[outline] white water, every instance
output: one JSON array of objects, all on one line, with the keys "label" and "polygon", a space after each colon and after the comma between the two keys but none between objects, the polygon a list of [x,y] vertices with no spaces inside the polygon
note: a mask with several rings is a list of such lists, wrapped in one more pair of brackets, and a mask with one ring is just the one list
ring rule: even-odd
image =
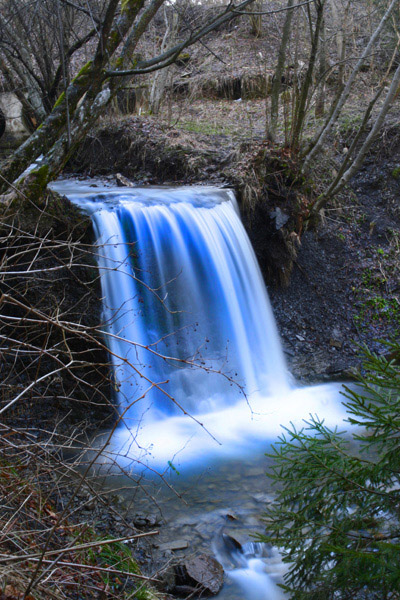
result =
[{"label": "white water", "polygon": [[[317,414],[329,424],[340,424],[345,414],[339,401],[339,386],[334,384],[300,388],[295,385],[288,373],[265,287],[251,246],[240,219],[232,192],[210,188],[127,188],[98,187],[72,182],[59,182],[54,187],[92,215],[98,253],[103,301],[104,332],[113,361],[116,396],[122,421],[104,451],[102,460],[107,464],[116,463],[126,469],[144,463],[159,471],[192,469],[197,463],[204,467],[221,458],[238,458],[266,449],[281,431],[281,425],[300,424],[312,414]],[[254,556],[227,572],[252,600],[280,600],[282,594],[265,568],[265,562]]]},{"label": "white water", "polygon": [[236,583],[241,590],[245,598],[252,600],[284,600],[285,595],[275,583],[266,569],[266,564],[264,560],[260,558],[249,558],[246,562],[245,566],[229,570],[227,574],[230,579]]},{"label": "white water", "polygon": [[216,557],[223,566],[228,578],[236,584],[245,598],[251,600],[285,600],[285,594],[276,584],[282,581],[285,568],[277,550],[261,543],[250,542],[241,547],[235,547],[229,542],[234,540],[224,535],[212,544]]},{"label": "white water", "polygon": [[288,373],[267,294],[253,250],[240,220],[234,196],[230,191],[198,187],[169,188],[129,188],[95,187],[77,182],[58,182],[55,187],[93,216],[101,279],[105,336],[112,356],[117,400],[121,416],[121,423],[105,453],[125,466],[136,459],[162,471],[172,464],[180,469],[198,462],[203,464],[212,456],[238,456],[254,451],[254,446],[275,438],[282,424],[297,423],[315,413],[332,423],[338,423],[343,415],[338,398],[338,385],[329,385],[301,388],[295,386]]}]

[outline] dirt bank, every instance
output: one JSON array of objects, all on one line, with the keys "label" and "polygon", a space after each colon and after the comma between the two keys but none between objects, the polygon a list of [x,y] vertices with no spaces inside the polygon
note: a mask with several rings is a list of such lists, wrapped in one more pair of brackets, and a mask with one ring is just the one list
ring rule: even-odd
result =
[{"label": "dirt bank", "polygon": [[[81,153],[71,165],[71,169],[79,168],[83,175],[108,175],[120,172],[136,184],[191,183],[209,183],[232,186],[237,189],[245,224],[264,275],[291,369],[294,375],[304,381],[313,381],[344,377],[358,363],[358,344],[366,343],[380,353],[386,349],[374,340],[398,335],[400,327],[398,297],[399,265],[399,215],[397,200],[400,179],[395,178],[397,168],[400,164],[400,155],[394,153],[398,130],[391,131],[389,148],[387,130],[350,189],[327,207],[318,226],[291,240],[293,253],[289,253],[278,222],[276,207],[280,207],[279,218],[291,219],[290,211],[309,188],[288,181],[276,180],[271,159],[261,188],[247,175],[254,167],[254,156],[265,151],[261,145],[239,143],[214,135],[198,134],[166,129],[150,120],[134,118],[120,121],[117,128],[102,127],[90,138]],[[247,195],[249,184],[255,186],[253,192],[262,192],[262,198],[250,219]]]}]

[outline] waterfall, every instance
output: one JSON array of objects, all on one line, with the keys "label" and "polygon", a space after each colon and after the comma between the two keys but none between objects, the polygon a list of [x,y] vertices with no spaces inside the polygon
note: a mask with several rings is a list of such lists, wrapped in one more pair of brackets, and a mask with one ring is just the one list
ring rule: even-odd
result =
[{"label": "waterfall", "polygon": [[337,396],[337,387],[296,388],[290,381],[265,286],[251,245],[241,222],[234,195],[231,191],[205,187],[159,188],[119,188],[70,182],[58,182],[55,187],[92,216],[95,235],[103,301],[103,325],[105,338],[112,358],[114,386],[121,422],[108,452],[118,455],[118,461],[145,456],[156,465],[179,464],[184,460],[192,463],[219,449],[220,456],[253,451],[253,444],[276,436],[281,424],[303,417],[328,404]]},{"label": "waterfall", "polygon": [[[270,306],[255,256],[240,221],[232,192],[188,188],[179,191],[145,190],[119,193],[111,206],[99,197],[93,200],[97,208],[92,214],[99,254],[105,326],[113,359],[119,406],[128,420],[156,420],[180,412],[178,404],[191,414],[231,405],[241,394],[240,387],[250,396],[258,390],[268,395],[288,390],[285,364]],[[141,402],[134,403],[148,388],[150,382],[158,383],[161,389],[152,388]],[[138,378],[132,366],[146,378]],[[164,392],[174,397],[175,405]]]}]

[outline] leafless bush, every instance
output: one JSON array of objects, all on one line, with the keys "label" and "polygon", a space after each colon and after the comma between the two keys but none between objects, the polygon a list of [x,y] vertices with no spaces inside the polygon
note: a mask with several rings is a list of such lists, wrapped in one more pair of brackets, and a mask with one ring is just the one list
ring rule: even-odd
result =
[{"label": "leafless bush", "polygon": [[[147,578],[141,575],[128,547],[121,542],[143,537],[124,519],[124,536],[111,531],[106,539],[100,538],[92,519],[103,505],[109,514],[118,511],[97,484],[93,466],[102,448],[98,448],[84,464],[80,458],[89,446],[95,428],[116,426],[118,415],[111,398],[112,379],[108,356],[101,331],[98,273],[90,241],[90,224],[69,205],[53,198],[50,204],[38,208],[23,198],[23,204],[14,206],[0,219],[0,341],[1,345],[0,446],[0,492],[2,499],[0,510],[0,596],[9,600],[25,598],[97,598],[128,597],[151,598],[153,594],[143,586]],[[90,502],[90,514],[82,512]]]}]

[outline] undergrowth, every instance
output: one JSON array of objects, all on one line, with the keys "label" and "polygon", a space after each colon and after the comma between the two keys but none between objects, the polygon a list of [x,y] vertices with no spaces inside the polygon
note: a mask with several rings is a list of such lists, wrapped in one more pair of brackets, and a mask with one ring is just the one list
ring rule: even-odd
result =
[{"label": "undergrowth", "polygon": [[268,506],[265,518],[267,533],[260,538],[280,547],[288,567],[284,587],[294,600],[399,599],[400,574],[398,563],[400,544],[400,485],[399,466],[400,444],[400,343],[386,343],[389,358],[376,355],[364,348],[364,368],[357,385],[344,388],[345,406],[348,412],[348,433],[330,428],[316,416],[312,416],[302,429],[287,428],[273,448],[271,456],[275,462],[268,475],[277,484],[277,500]]},{"label": "undergrowth", "polygon": [[8,441],[2,441],[0,449],[0,494],[2,498],[0,513],[0,597],[4,600],[36,600],[74,598],[79,594],[79,598],[136,598],[140,600],[149,600],[155,597],[142,577],[137,563],[133,557],[131,548],[125,543],[99,535],[90,520],[77,519],[72,510],[64,511],[62,505],[65,492],[57,483],[59,465],[51,465],[45,453],[26,439],[18,455],[10,451],[10,441],[15,442],[9,437]]}]

